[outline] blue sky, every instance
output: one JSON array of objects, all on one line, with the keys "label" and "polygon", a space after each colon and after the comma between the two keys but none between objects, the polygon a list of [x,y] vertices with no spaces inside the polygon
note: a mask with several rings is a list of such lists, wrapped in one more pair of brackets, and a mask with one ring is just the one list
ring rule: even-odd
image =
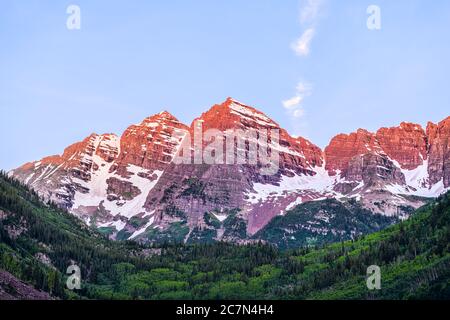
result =
[{"label": "blue sky", "polygon": [[[121,134],[126,127],[165,108],[187,124],[215,103],[220,103],[229,96],[258,108],[267,114],[293,134],[304,136],[323,148],[336,133],[355,131],[359,127],[375,130],[380,127],[396,125],[402,121],[418,122],[423,125],[430,120],[435,122],[449,116],[450,94],[449,86],[450,56],[450,1],[402,0],[316,0],[294,1],[258,0],[126,1],[80,0],[66,1],[44,0],[2,0],[0,15],[0,141],[1,148],[0,168],[11,169],[25,162],[62,152],[65,147],[88,136],[92,132]],[[66,9],[71,3],[81,7],[81,30],[68,30]],[[369,30],[366,25],[368,5],[377,4],[381,10],[381,30]],[[293,47],[309,28],[313,30],[305,52],[296,52]],[[287,110],[282,102],[301,102]]]}]

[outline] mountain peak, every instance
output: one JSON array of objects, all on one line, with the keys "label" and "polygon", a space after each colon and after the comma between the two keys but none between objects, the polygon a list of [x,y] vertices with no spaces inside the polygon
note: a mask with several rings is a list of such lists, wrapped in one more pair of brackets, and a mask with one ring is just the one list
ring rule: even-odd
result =
[{"label": "mountain peak", "polygon": [[237,102],[237,100],[235,100],[235,99],[231,97],[227,97],[224,103],[228,103]]},{"label": "mountain peak", "polygon": [[244,103],[241,102],[231,97],[227,97],[227,99],[220,105],[224,105],[228,106],[234,103],[243,106],[250,107]]},{"label": "mountain peak", "polygon": [[223,103],[212,106],[209,110],[205,112],[198,118],[193,121],[203,120],[204,124],[209,128],[213,128],[221,130],[234,129],[238,128],[240,129],[253,127],[254,128],[279,128],[279,125],[262,112],[250,106],[236,100],[230,97],[228,97]]},{"label": "mountain peak", "polygon": [[146,118],[139,124],[136,125],[139,126],[157,127],[162,124],[172,123],[175,124],[181,124],[179,120],[169,112],[165,110],[150,116]]},{"label": "mountain peak", "polygon": [[94,132],[95,133],[91,133],[86,139],[85,137],[85,141],[93,140],[97,139],[102,140],[107,140],[116,139],[119,137],[114,133],[108,133],[98,134]]},{"label": "mountain peak", "polygon": [[358,135],[367,136],[371,136],[374,134],[369,131],[365,129],[361,128],[360,128],[358,130],[357,128],[356,134]]},{"label": "mountain peak", "polygon": [[415,123],[407,122],[401,122],[400,127],[401,128],[405,130],[412,131],[423,131],[423,129],[421,125]]},{"label": "mountain peak", "polygon": [[157,115],[163,118],[175,118],[171,113],[166,110],[162,110],[164,111],[159,112]]}]

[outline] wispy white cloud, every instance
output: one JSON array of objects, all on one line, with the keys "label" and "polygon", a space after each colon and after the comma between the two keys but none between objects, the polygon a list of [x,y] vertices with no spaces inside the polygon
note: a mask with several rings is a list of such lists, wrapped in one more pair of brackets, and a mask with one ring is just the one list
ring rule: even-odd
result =
[{"label": "wispy white cloud", "polygon": [[299,108],[295,110],[294,110],[292,114],[294,118],[299,118],[303,116],[304,114],[304,110],[303,108]]},{"label": "wispy white cloud", "polygon": [[314,23],[319,15],[320,9],[323,3],[323,0],[304,0],[305,3],[300,12],[300,22],[303,24],[310,23]]},{"label": "wispy white cloud", "polygon": [[311,43],[316,33],[316,28],[317,22],[324,0],[304,0],[300,12],[300,22],[302,26],[309,25],[302,34],[297,40],[292,43],[291,47],[297,55],[302,56],[308,56],[310,52]]},{"label": "wispy white cloud", "polygon": [[302,34],[300,38],[295,41],[292,45],[292,48],[298,56],[306,56],[309,54],[310,50],[310,46],[313,38],[315,34],[315,30],[313,28],[309,28]]},{"label": "wispy white cloud", "polygon": [[312,88],[311,84],[304,82],[299,82],[296,88],[296,93],[293,97],[282,102],[283,106],[288,112],[288,113],[295,118],[299,118],[303,116],[304,112],[303,103],[304,99],[312,94]]},{"label": "wispy white cloud", "polygon": [[284,107],[285,108],[289,110],[296,108],[302,101],[302,97],[298,96],[295,96],[287,100],[284,100],[282,103]]},{"label": "wispy white cloud", "polygon": [[299,82],[296,87],[297,92],[299,92],[305,96],[307,96],[311,95],[312,91],[312,86],[310,83],[306,82]]},{"label": "wispy white cloud", "polygon": [[[300,22],[304,30],[301,36],[296,41],[291,44],[291,47],[296,54],[300,56],[308,56],[311,50],[311,44],[316,33],[317,22],[325,0],[303,0],[300,12]],[[282,101],[282,105],[293,118],[301,118],[304,114],[304,110],[303,103],[306,97],[310,96],[312,93],[312,85],[306,82],[301,82],[297,84],[295,95],[292,98]]]}]

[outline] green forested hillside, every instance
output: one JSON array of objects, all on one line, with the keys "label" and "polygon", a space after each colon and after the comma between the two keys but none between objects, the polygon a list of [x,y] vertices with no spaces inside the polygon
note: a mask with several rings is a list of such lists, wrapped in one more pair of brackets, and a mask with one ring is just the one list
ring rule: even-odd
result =
[{"label": "green forested hillside", "polygon": [[[450,195],[446,195],[417,211],[411,219],[382,231],[355,240],[318,247],[308,247],[282,251],[271,246],[262,244],[239,246],[223,243],[196,245],[179,245],[173,244],[156,248],[146,247],[130,242],[111,242],[102,235],[88,228],[75,218],[51,205],[42,203],[38,196],[19,183],[8,178],[3,173],[0,177],[0,267],[26,282],[59,298],[122,299],[411,299],[450,298]],[[73,262],[82,268],[82,289],[74,291],[65,289],[66,269]],[[371,265],[381,266],[382,277],[381,290],[369,291],[366,286],[366,268]]]},{"label": "green forested hillside", "polygon": [[44,204],[35,193],[17,181],[7,178],[3,172],[0,176],[0,268],[10,272],[19,278],[32,284],[37,288],[49,292],[55,296],[65,298],[73,294],[65,289],[64,273],[73,262],[81,268],[82,274],[89,275],[89,280],[96,282],[100,273],[111,270],[115,263],[126,261],[138,266],[145,265],[145,260],[132,255],[142,249],[135,243],[116,243],[108,240],[99,233],[89,228],[82,222],[70,214],[59,209],[54,204]]}]

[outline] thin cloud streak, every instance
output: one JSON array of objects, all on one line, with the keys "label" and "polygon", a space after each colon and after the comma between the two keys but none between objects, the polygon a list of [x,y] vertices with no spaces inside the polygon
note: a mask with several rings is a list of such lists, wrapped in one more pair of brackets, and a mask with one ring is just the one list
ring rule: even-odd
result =
[{"label": "thin cloud streak", "polygon": [[302,26],[308,26],[301,35],[291,46],[294,52],[299,56],[308,56],[310,52],[312,41],[316,33],[316,29],[317,23],[322,5],[323,7],[324,0],[305,0],[305,3],[302,7],[300,11],[300,22]]},{"label": "thin cloud streak", "polygon": [[316,20],[319,14],[321,8],[323,4],[323,0],[306,0],[306,5],[304,5],[300,13],[300,22],[303,24],[310,23],[314,23]]},{"label": "thin cloud streak", "polygon": [[[299,56],[305,57],[309,55],[311,51],[311,45],[316,33],[317,22],[325,0],[304,0],[300,12],[300,23],[304,28],[302,35],[297,40],[291,44],[291,49]],[[296,93],[292,98],[282,101],[282,105],[287,111],[289,115],[296,119],[304,117],[305,111],[303,105],[304,99],[312,94],[312,88],[311,84],[304,82],[299,82],[296,88]]]},{"label": "thin cloud streak", "polygon": [[309,55],[311,43],[315,34],[315,30],[312,28],[308,28],[296,42],[292,44],[292,48],[297,55],[300,56],[305,56]]},{"label": "thin cloud streak", "polygon": [[291,116],[295,118],[301,118],[304,114],[304,109],[302,104],[305,98],[312,94],[312,88],[311,84],[304,82],[299,82],[296,88],[296,93],[293,97],[282,102],[283,106],[288,112]]}]

